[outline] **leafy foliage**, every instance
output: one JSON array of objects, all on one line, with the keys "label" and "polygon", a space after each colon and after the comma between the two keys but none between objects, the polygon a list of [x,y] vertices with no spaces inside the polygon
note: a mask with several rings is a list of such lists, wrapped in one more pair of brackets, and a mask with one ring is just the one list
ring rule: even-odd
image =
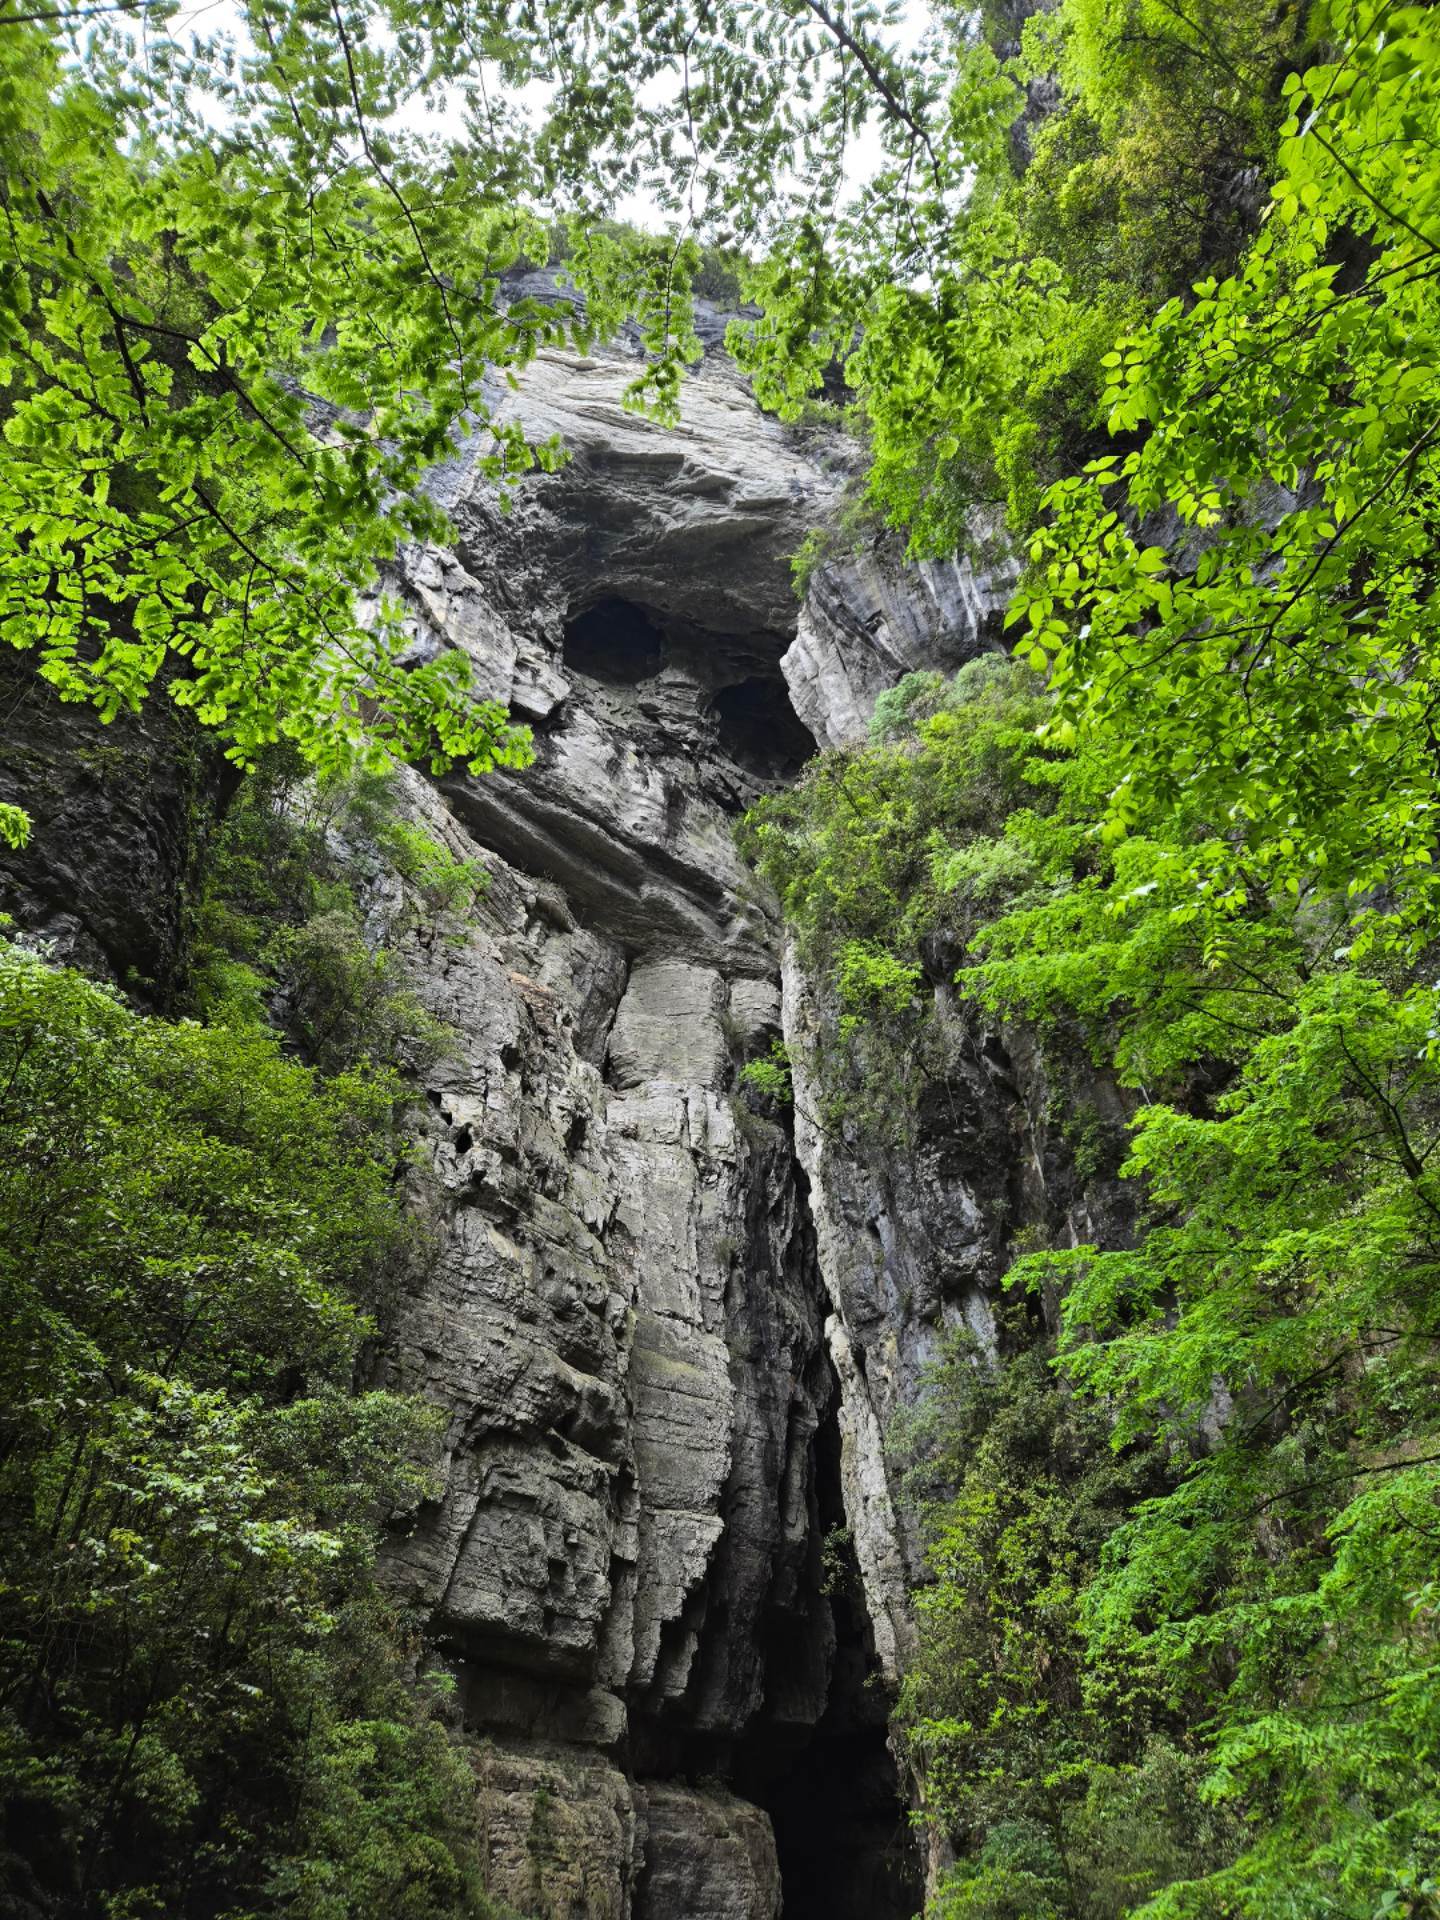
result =
[{"label": "leafy foliage", "polygon": [[[339,0],[279,9],[244,0],[222,29],[180,35],[171,0],[135,0],[134,6],[39,9],[0,22],[0,173],[6,214],[0,270],[0,527],[0,631],[66,699],[90,701],[108,718],[162,689],[216,733],[239,765],[286,737],[322,772],[387,753],[476,769],[527,762],[529,735],[469,681],[463,652],[415,663],[403,614],[380,589],[402,543],[443,536],[445,517],[422,484],[428,469],[459,451],[504,493],[526,470],[558,464],[560,447],[530,443],[485,376],[512,376],[545,344],[587,344],[632,320],[645,351],[629,401],[669,420],[686,363],[698,357],[692,288],[731,291],[736,235],[755,236],[784,206],[839,191],[838,154],[874,103],[819,87],[837,35],[805,8],[615,9],[586,0]],[[558,223],[572,297],[524,298],[504,281],[512,266],[549,258]],[[660,236],[602,217],[618,195],[645,182],[674,220]],[[866,9],[844,36],[869,38],[880,17]],[[804,178],[781,190],[787,161],[805,154]]]},{"label": "leafy foliage", "polygon": [[1255,185],[1275,149],[1278,78],[1300,48],[1305,8],[1285,3],[1260,16],[1241,0],[1223,0],[1200,15],[1162,0],[1067,0],[1030,18],[1018,44],[1009,10],[983,34],[974,14],[951,16],[913,62],[866,71],[880,94],[887,164],[839,216],[802,215],[751,275],[750,289],[764,311],[758,327],[731,332],[764,402],[789,415],[842,363],[871,449],[868,498],[885,518],[909,529],[913,551],[934,553],[986,539],[1005,516],[1021,532],[1034,520],[1043,487],[1098,448],[1100,365],[1116,334],[1204,270],[1234,259],[1249,231]]},{"label": "leafy foliage", "polygon": [[[496,313],[495,279],[529,229],[513,214],[466,204],[463,181],[428,197],[421,227],[408,203],[426,191],[422,168],[369,128],[417,78],[417,49],[367,47],[362,13],[335,13],[328,38],[302,9],[252,19],[262,53],[236,72],[214,51],[184,59],[161,39],[145,86],[113,43],[93,47],[82,70],[64,59],[63,23],[7,23],[0,37],[0,158],[8,212],[0,319],[0,372],[5,388],[0,635],[30,652],[63,698],[91,700],[106,718],[137,705],[161,682],[245,763],[284,732],[317,764],[333,768],[372,742],[477,766],[523,763],[529,747],[494,703],[471,699],[461,655],[403,668],[404,625],[393,612],[368,619],[357,601],[401,540],[435,533],[442,521],[415,484],[425,467],[451,449],[451,423],[475,400],[485,359],[520,360],[559,323],[532,310]],[[496,429],[495,472],[532,458],[514,427]],[[205,118],[208,93],[230,125],[219,140]]]},{"label": "leafy foliage", "polygon": [[10,1898],[36,1897],[77,1915],[300,1913],[327,1920],[377,1911],[481,1915],[465,1769],[407,1674],[406,1630],[376,1588],[373,1567],[379,1528],[426,1493],[432,1420],[419,1406],[384,1392],[355,1390],[355,1370],[386,1280],[408,1243],[391,1191],[393,1082],[369,1068],[319,1080],[261,1029],[170,1024],[134,1014],[110,991],[6,941],[0,952],[0,1260],[4,1526],[0,1551],[0,1769],[7,1815],[0,1869]]},{"label": "leafy foliage", "polygon": [[327,1073],[371,1060],[419,1067],[442,1053],[449,1036],[406,985],[394,948],[417,928],[454,929],[488,882],[478,862],[457,859],[434,837],[399,811],[388,772],[313,781],[294,750],[271,750],[241,788],[213,836],[192,945],[192,996],[196,1010],[211,1020],[237,1025],[278,1021],[303,1057]]},{"label": "leafy foliage", "polygon": [[793,1086],[789,1057],[783,1041],[777,1040],[772,1042],[767,1054],[747,1062],[742,1068],[739,1077],[742,1085],[764,1098],[784,1106],[793,1103]]},{"label": "leafy foliage", "polygon": [[[1440,85],[1440,45],[1429,9],[1366,6],[1335,24],[1337,55],[1286,81],[1287,109],[1268,219],[1235,273],[1201,282],[1194,302],[1173,301],[1106,356],[1110,429],[1140,442],[1056,487],[1031,551],[1036,573],[1015,610],[1057,696],[1056,737],[1078,726],[1103,727],[1116,761],[1105,813],[1111,835],[1164,818],[1187,824],[1184,870],[1200,901],[1243,915],[1256,888],[1321,899],[1342,888],[1357,905],[1357,938],[1399,939],[1412,953],[1429,939],[1435,888],[1433,690],[1427,642],[1436,620],[1429,552],[1437,467],[1436,166],[1428,131]],[[1170,520],[1176,537],[1144,534]]]},{"label": "leafy foliage", "polygon": [[[1067,890],[992,929],[983,982],[995,1005],[1080,1008],[1155,1101],[1139,1113],[1128,1171],[1147,1185],[1153,1223],[1136,1250],[1031,1258],[1020,1276],[1066,1278],[1062,1363],[1080,1388],[1116,1407],[1117,1439],[1159,1427],[1196,1457],[1175,1493],[1141,1507],[1111,1543],[1085,1607],[1092,1645],[1156,1658],[1211,1709],[1215,1793],[1243,1799],[1256,1822],[1256,1840],[1208,1891],[1247,1914],[1433,1911],[1440,1783],[1433,1750],[1436,1463],[1434,1284],[1435,988],[1426,980],[1433,880],[1428,531],[1437,314],[1431,289],[1439,176],[1426,132],[1440,85],[1440,41],[1428,10],[1378,8],[1333,22],[1337,53],[1291,81],[1270,220],[1231,278],[1209,280],[1114,351],[1109,406],[1116,431],[1151,428],[1136,449],[1055,490],[1023,610],[1057,696],[1049,738],[1071,738],[1093,770],[1091,815],[1106,856]],[[1198,1065],[1220,1089],[1200,1104],[1173,1095]],[[1182,1885],[1153,1903],[1156,1915],[1203,1911]],[[1160,509],[1178,532],[1147,546],[1136,525]]]}]

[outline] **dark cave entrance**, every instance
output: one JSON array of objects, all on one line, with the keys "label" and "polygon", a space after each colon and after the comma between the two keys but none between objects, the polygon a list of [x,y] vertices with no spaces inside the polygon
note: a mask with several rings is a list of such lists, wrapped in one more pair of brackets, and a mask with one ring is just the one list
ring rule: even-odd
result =
[{"label": "dark cave entrance", "polygon": [[772,674],[756,674],[718,690],[711,703],[721,746],[733,761],[768,784],[792,781],[816,751],[816,740],[795,713],[784,678],[777,672]]},{"label": "dark cave entrance", "polygon": [[[817,742],[797,714],[776,659],[784,644],[781,635],[734,636],[713,632],[617,595],[605,595],[572,616],[563,629],[562,663],[569,672],[615,689],[638,689],[666,672],[670,745],[682,740],[714,773],[727,768],[741,779],[737,791],[715,797],[728,812],[754,798],[751,787],[770,788],[792,782],[817,751]],[[686,681],[693,692],[696,729],[688,734]]]},{"label": "dark cave entrance", "polygon": [[567,623],[563,635],[563,663],[577,673],[614,685],[635,686],[659,673],[663,660],[663,634],[646,609],[637,604],[613,596],[601,599]]},{"label": "dark cave entrance", "polygon": [[773,1752],[765,1764],[737,1773],[737,1790],[770,1813],[782,1885],[784,1920],[913,1920],[923,1902],[923,1884],[916,1845],[901,1798],[896,1769],[881,1727],[821,1725],[806,1748],[790,1756]]},{"label": "dark cave entrance", "polygon": [[[898,1772],[886,1738],[890,1702],[881,1686],[859,1571],[849,1539],[841,1494],[839,1428],[834,1403],[816,1435],[817,1493],[822,1534],[828,1543],[820,1573],[836,1635],[826,1709],[813,1729],[762,1726],[741,1744],[734,1766],[734,1789],[769,1812],[774,1830],[783,1892],[783,1920],[912,1920],[924,1901],[920,1854]],[[776,1646],[766,1651],[783,1673],[786,1649]]]}]

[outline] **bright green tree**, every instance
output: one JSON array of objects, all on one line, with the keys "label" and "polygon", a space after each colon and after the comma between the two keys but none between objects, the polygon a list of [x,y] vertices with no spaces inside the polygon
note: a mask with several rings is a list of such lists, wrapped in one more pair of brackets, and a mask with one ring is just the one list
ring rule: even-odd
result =
[{"label": "bright green tree", "polygon": [[301,1912],[313,1920],[364,1920],[378,1912],[475,1917],[488,1912],[480,1888],[469,1771],[410,1678],[410,1630],[382,1595],[373,1573],[379,1530],[427,1492],[434,1419],[413,1401],[357,1387],[356,1362],[410,1241],[393,1193],[395,1084],[368,1068],[319,1081],[261,1029],[171,1024],[132,1013],[116,995],[7,942],[0,944],[0,1565],[0,1903],[82,1916]]},{"label": "bright green tree", "polygon": [[853,201],[802,210],[757,263],[749,284],[763,310],[759,325],[734,327],[731,340],[766,403],[793,415],[841,363],[871,455],[865,495],[880,518],[905,528],[914,552],[943,553],[984,542],[1006,523],[1026,532],[1044,488],[1103,444],[1098,374],[1116,335],[1205,270],[1238,257],[1250,230],[1246,199],[1271,162],[1278,130],[1279,77],[1303,49],[1306,9],[1297,2],[1265,10],[1234,0],[1195,10],[1158,0],[1065,0],[1053,9],[1001,9],[941,15],[929,41],[907,60],[872,58],[848,78],[876,95],[885,162]]}]

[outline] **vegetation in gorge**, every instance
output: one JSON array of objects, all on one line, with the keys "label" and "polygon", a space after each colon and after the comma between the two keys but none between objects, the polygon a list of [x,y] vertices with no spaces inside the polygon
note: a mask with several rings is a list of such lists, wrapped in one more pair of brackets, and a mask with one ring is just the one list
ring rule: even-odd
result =
[{"label": "vegetation in gorge", "polygon": [[408,1630],[375,1584],[374,1557],[380,1528],[425,1494],[432,1419],[413,1402],[357,1386],[357,1369],[388,1277],[407,1256],[407,1233],[393,1196],[395,1079],[367,1063],[321,1080],[260,1027],[169,1023],[132,1013],[114,993],[7,941],[0,948],[0,1647],[0,1897],[8,1910],[118,1915],[291,1913],[308,1917],[482,1915],[466,1769],[438,1716],[440,1701],[411,1686]]},{"label": "vegetation in gorge", "polygon": [[[1063,1049],[1078,1035],[1133,1088],[1137,1109],[1126,1174],[1146,1187],[1141,1236],[1133,1249],[1023,1252],[1008,1284],[1059,1295],[1058,1387],[1033,1325],[1011,1327],[994,1374],[963,1353],[940,1370],[927,1429],[910,1438],[935,1583],[921,1597],[923,1644],[900,1713],[931,1815],[968,1844],[942,1913],[975,1916],[1123,1913],[1230,1914],[1423,1912],[1438,1863],[1432,1591],[1438,1575],[1434,1174],[1440,1095],[1433,1055],[1434,991],[1393,960],[1339,953],[1347,907],[1277,893],[1226,925],[1223,957],[1207,924],[1132,876],[1161,850],[1135,836],[1107,845],[1101,834],[1105,771],[1085,754],[1035,750],[1027,671],[995,664],[904,740],[835,756],[751,820],[752,843],[843,1004],[856,1004],[841,958],[853,939],[873,958],[889,925],[905,935],[885,950],[910,984],[890,1005],[868,993],[827,1079],[887,1063],[931,1014],[923,956],[965,943],[961,988],[981,1013],[1032,1019]],[[1150,1838],[1116,1828],[1119,1855],[1172,1863],[1143,1886],[1096,1864],[1117,1795]],[[950,794],[951,822],[913,833],[915,798]],[[1034,793],[997,824],[995,796],[1028,777]],[[1185,1784],[1151,1805],[1152,1771]],[[1203,1758],[1206,1817],[1194,1800]]]},{"label": "vegetation in gorge", "polygon": [[[928,553],[1009,528],[1029,560],[1012,615],[1020,660],[908,680],[880,703],[871,744],[827,755],[750,819],[746,840],[838,1005],[830,1080],[899,1111],[960,1019],[1026,1019],[1056,1056],[1083,1045],[1134,1103],[1124,1171],[1143,1204],[1133,1246],[1017,1248],[999,1359],[943,1361],[912,1474],[934,1572],[901,1722],[934,1818],[958,1845],[943,1919],[1362,1920],[1440,1914],[1440,1248],[1434,529],[1440,473],[1440,28],[1431,9],[1379,0],[1180,9],[1166,0],[1063,0],[1023,26],[954,18],[914,58],[889,51],[877,11],[826,6],[252,4],[245,54],[164,34],[167,7],[0,19],[1,631],[63,695],[114,713],[163,688],[251,765],[283,739],[327,774],[382,753],[518,765],[528,745],[449,653],[418,667],[377,587],[399,542],[444,531],[419,483],[466,419],[496,482],[553,459],[492,411],[479,372],[640,316],[636,403],[668,417],[694,340],[692,218],[745,243],[759,318],[733,337],[766,403],[796,418],[842,363],[869,450],[868,503]],[[8,1797],[0,1895],[88,1916],[483,1914],[460,1764],[372,1570],[379,1527],[423,1494],[426,1421],[356,1371],[403,1235],[392,1198],[394,1082],[368,1058],[428,1043],[323,852],[329,818],[277,861],[278,802],[254,786],[230,823],[200,927],[194,1022],[160,1023],[11,942],[0,949],[0,1502],[0,1763]],[[547,248],[556,204],[589,314],[500,298],[506,265]],[[645,181],[676,223],[663,240],[590,217],[607,193]],[[392,835],[389,854],[443,910],[472,880]],[[865,113],[881,127],[882,166],[846,211],[842,156]],[[553,90],[535,126],[486,94],[483,70]],[[464,134],[431,143],[404,118],[449,90]],[[751,1082],[781,1098],[789,1067],[777,1056]]]},{"label": "vegetation in gorge", "polygon": [[[938,1459],[956,1462],[927,1511],[935,1583],[923,1602],[926,1647],[905,1699],[907,1737],[963,1856],[940,1904],[946,1915],[1347,1916],[1440,1912],[1440,1674],[1434,1637],[1440,1534],[1436,1287],[1440,1073],[1433,964],[1435,758],[1431,719],[1440,177],[1428,136],[1440,97],[1440,33],[1427,9],[1382,7],[1317,15],[1314,65],[1288,79],[1269,210],[1251,246],[1106,353],[1103,404],[1119,447],[1047,494],[1015,612],[1021,661],[1046,684],[1038,729],[1012,668],[958,685],[902,684],[878,719],[891,741],[829,757],[751,820],[749,841],[838,997],[879,1034],[929,1018],[934,954],[963,947],[957,983],[978,1017],[1024,1018],[1113,1067],[1136,1106],[1125,1173],[1144,1201],[1134,1247],[1022,1251],[1008,1277],[1014,1297],[1058,1300],[1055,1365],[1073,1423],[1100,1422],[1062,1501],[1066,1451],[1040,1473],[994,1470],[1022,1402],[1040,1423],[1050,1395],[1028,1345],[1007,1345],[992,1377],[943,1370]],[[1214,1825],[1197,1836],[1194,1793],[1160,1796],[1161,1867],[1104,1905],[1084,1821],[1096,1794],[1139,1794],[1158,1753],[1200,1792]],[[962,1708],[988,1647],[1019,1687],[1042,1628],[1068,1653],[1034,1699],[1003,1698],[984,1720]],[[1013,1820],[996,1787],[1035,1779],[1042,1805]],[[1027,1762],[1038,1714],[1058,1735],[1052,1770]],[[1149,1489],[1126,1480],[1159,1446],[1166,1473]],[[1124,1492],[1096,1522],[1091,1486]]]},{"label": "vegetation in gorge", "polygon": [[381,1532],[430,1491],[435,1419],[420,1403],[367,1385],[367,1358],[395,1285],[425,1250],[401,1206],[403,1080],[392,1065],[430,1058],[448,1037],[406,988],[385,940],[446,934],[485,879],[399,812],[391,778],[373,773],[316,783],[293,749],[270,749],[211,834],[191,933],[190,1002],[204,1023],[137,1014],[114,992],[0,937],[0,1803],[0,1903],[17,1911],[115,1916],[291,1913],[315,1920],[492,1915],[475,1824],[473,1773],[448,1729],[444,1689],[423,1678],[424,1642],[376,1580]]},{"label": "vegetation in gorge", "polygon": [[[268,750],[217,823],[209,847],[191,937],[189,1000],[193,1011],[211,1023],[244,1026],[276,1019],[303,1060],[329,1074],[371,1058],[419,1069],[443,1051],[447,1030],[426,1012],[406,983],[394,949],[422,925],[453,937],[466,909],[484,892],[487,877],[477,862],[458,859],[402,811],[392,773],[383,770],[312,780],[295,748],[283,746]],[[361,876],[369,874],[368,923]]]},{"label": "vegetation in gorge", "polygon": [[925,1527],[934,1581],[916,1595],[922,1642],[903,1686],[897,1714],[931,1819],[948,1823],[970,1845],[936,1908],[945,1917],[1000,1915],[1118,1920],[1159,1887],[1229,1860],[1241,1832],[1233,1817],[1198,1798],[1204,1768],[1167,1706],[1159,1672],[1095,1656],[1081,1627],[1081,1598],[1108,1541],[1139,1500],[1162,1492],[1174,1477],[1162,1447],[1139,1445],[1113,1455],[1104,1411],[1076,1397],[1055,1377],[1050,1347],[1014,1303],[1001,1319],[1005,1358],[997,1367],[982,1363],[971,1339],[957,1337],[932,1372],[928,1396],[895,1436],[911,1463],[906,1490]]}]

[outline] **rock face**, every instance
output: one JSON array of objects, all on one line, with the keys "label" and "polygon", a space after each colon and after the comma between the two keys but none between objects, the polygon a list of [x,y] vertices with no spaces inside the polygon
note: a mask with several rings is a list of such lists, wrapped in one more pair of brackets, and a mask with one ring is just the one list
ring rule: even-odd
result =
[{"label": "rock face", "polygon": [[783,657],[782,668],[796,712],[820,744],[829,747],[864,739],[876,696],[910,672],[931,668],[951,673],[997,641],[1003,613],[1017,576],[1009,563],[980,569],[968,557],[903,565],[889,547],[825,562],[813,574],[793,643]]},{"label": "rock face", "polygon": [[1093,1156],[1113,1166],[1119,1155],[1093,1154],[1099,1144],[1118,1145],[1130,1110],[1120,1090],[1085,1057],[1068,1062],[1061,1081],[1026,1028],[991,1029],[946,993],[957,955],[942,956],[930,984],[939,999],[937,1054],[948,1063],[921,1087],[910,1137],[901,1149],[888,1149],[847,1130],[824,1132],[809,1118],[824,1107],[817,1085],[818,1044],[833,1017],[791,948],[784,963],[784,1027],[796,1088],[796,1148],[807,1177],[820,1264],[833,1314],[826,1337],[836,1365],[847,1437],[845,1493],[881,1653],[888,1642],[901,1669],[910,1632],[907,1595],[921,1573],[913,1547],[896,1515],[882,1441],[897,1410],[914,1406],[945,1332],[961,1328],[983,1353],[995,1350],[994,1305],[1018,1238],[1039,1227],[1052,1244],[1125,1244],[1131,1199],[1117,1179],[1077,1169],[1074,1121],[1084,1116]]},{"label": "rock face", "polygon": [[[562,439],[570,463],[525,488],[508,515],[459,457],[438,479],[457,532],[453,551],[410,554],[399,585],[413,610],[415,655],[463,646],[480,687],[533,722],[538,759],[525,773],[414,784],[414,804],[457,852],[487,866],[491,886],[462,939],[412,935],[411,973],[459,1041],[427,1083],[427,1170],[420,1186],[438,1257],[399,1317],[385,1367],[447,1412],[445,1493],[390,1554],[396,1588],[425,1614],[476,1749],[493,1891],[523,1913],[559,1920],[792,1920],[910,1920],[921,1893],[885,1721],[915,1636],[909,1594],[921,1569],[894,1490],[884,1435],[952,1324],[992,1342],[991,1306],[1017,1225],[1042,1218],[1082,1232],[1093,1195],[1074,1180],[1040,1059],[1021,1037],[981,1033],[955,1014],[951,1070],[923,1094],[914,1147],[900,1155],[818,1132],[808,1079],[825,1009],[794,959],[733,846],[733,820],[758,792],[792,778],[814,747],[862,738],[876,694],[912,669],[954,669],[991,643],[1010,578],[959,562],[907,568],[883,552],[822,565],[797,616],[787,560],[838,495],[852,456],[821,438],[797,439],[760,414],[728,360],[712,353],[686,389],[681,429],[662,433],[623,408],[632,361],[542,355],[509,401],[531,434]],[[739,1097],[738,1068],[784,1030],[798,1074],[794,1135]]]},{"label": "rock face", "polygon": [[390,1578],[423,1615],[475,1747],[492,1891],[523,1914],[577,1920],[769,1920],[907,1920],[919,1900],[899,1786],[885,1737],[889,1626],[828,1589],[846,1537],[843,1412],[805,1179],[788,1132],[738,1097],[738,1068],[780,1033],[779,932],[733,848],[732,821],[756,793],[793,775],[816,742],[790,702],[780,664],[797,622],[787,559],[838,489],[846,459],[763,418],[728,361],[713,354],[687,388],[682,428],[663,433],[621,405],[635,365],[620,353],[541,356],[511,400],[532,435],[559,434],[572,456],[561,472],[526,485],[509,515],[460,457],[437,480],[457,532],[453,550],[410,553],[398,584],[413,613],[415,658],[456,645],[471,655],[477,684],[535,726],[537,763],[522,774],[410,784],[429,829],[490,873],[487,893],[460,933],[414,924],[407,961],[418,992],[458,1039],[425,1084],[424,1164],[415,1181],[436,1257],[400,1310],[381,1368],[385,1379],[426,1393],[448,1416],[443,1496],[389,1549]]},{"label": "rock face", "polygon": [[56,959],[120,983],[142,1004],[164,1006],[175,983],[182,941],[183,887],[192,862],[197,793],[216,784],[218,757],[205,752],[186,716],[159,696],[139,717],[123,715],[107,727],[89,706],[62,704],[36,676],[31,659],[0,645],[0,800],[23,806],[33,819],[28,848],[15,853],[0,845],[0,912],[8,913],[27,936],[47,942]]}]

